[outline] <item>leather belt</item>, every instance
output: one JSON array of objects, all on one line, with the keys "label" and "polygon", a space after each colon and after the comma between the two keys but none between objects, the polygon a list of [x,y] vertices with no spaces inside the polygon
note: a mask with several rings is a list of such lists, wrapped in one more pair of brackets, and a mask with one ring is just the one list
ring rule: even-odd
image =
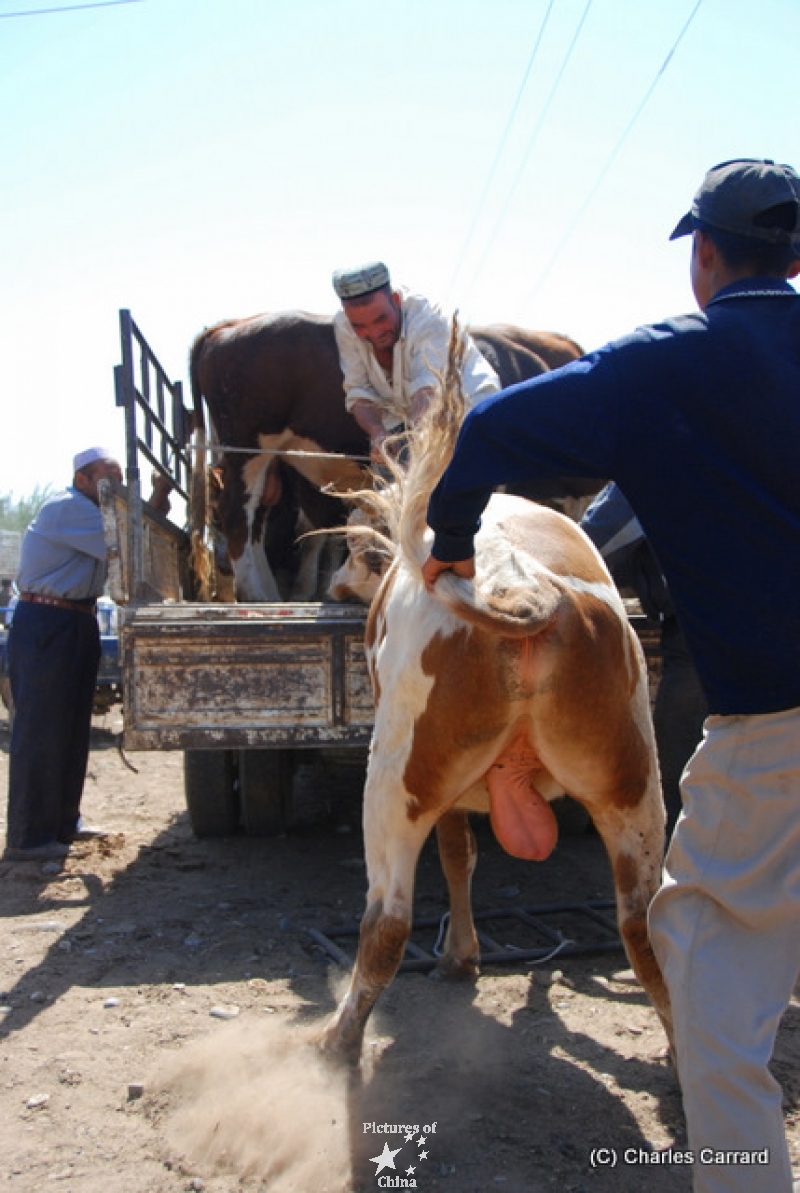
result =
[{"label": "leather belt", "polygon": [[84,613],[94,616],[96,612],[96,601],[92,599],[86,600],[72,600],[40,593],[22,592],[19,600],[35,604],[57,607]]}]

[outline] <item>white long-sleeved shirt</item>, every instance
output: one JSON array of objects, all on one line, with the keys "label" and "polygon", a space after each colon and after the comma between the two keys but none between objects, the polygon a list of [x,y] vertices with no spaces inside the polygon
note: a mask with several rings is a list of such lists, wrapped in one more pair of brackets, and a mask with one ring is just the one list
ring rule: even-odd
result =
[{"label": "white long-sleeved shirt", "polygon": [[[370,344],[358,337],[343,310],[335,314],[333,322],[344,380],[346,409],[350,410],[360,400],[372,401],[382,409],[384,428],[390,432],[409,420],[413,396],[422,389],[436,386],[446,367],[450,332],[450,321],[439,308],[422,296],[401,291],[401,323],[400,336],[393,350],[393,365],[391,379],[378,361]],[[500,389],[499,378],[469,336],[462,371],[463,388],[468,409]]]}]

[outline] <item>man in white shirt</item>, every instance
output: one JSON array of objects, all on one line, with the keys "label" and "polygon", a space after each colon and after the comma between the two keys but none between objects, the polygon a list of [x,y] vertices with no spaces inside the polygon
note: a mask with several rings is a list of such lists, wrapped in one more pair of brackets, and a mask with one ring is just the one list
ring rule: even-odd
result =
[{"label": "man in white shirt", "polygon": [[[450,332],[450,319],[424,297],[392,288],[389,272],[383,262],[373,262],[351,269],[334,271],[333,286],[344,308],[335,315],[333,322],[344,380],[346,407],[370,438],[374,461],[381,462],[385,438],[414,423],[425,410],[446,367]],[[468,408],[500,389],[499,379],[469,336],[461,375]]]}]

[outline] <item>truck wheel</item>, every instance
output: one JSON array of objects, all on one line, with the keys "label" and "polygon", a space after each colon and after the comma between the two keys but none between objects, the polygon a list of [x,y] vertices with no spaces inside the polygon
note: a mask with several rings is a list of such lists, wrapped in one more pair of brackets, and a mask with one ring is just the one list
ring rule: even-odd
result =
[{"label": "truck wheel", "polygon": [[291,815],[295,762],[293,750],[287,749],[247,749],[239,751],[239,786],[243,826],[247,835],[256,837],[273,836],[287,830]]},{"label": "truck wheel", "polygon": [[192,829],[196,837],[215,837],[232,835],[238,832],[240,825],[239,803],[235,783],[235,753],[230,750],[187,750],[184,754],[185,795]]}]

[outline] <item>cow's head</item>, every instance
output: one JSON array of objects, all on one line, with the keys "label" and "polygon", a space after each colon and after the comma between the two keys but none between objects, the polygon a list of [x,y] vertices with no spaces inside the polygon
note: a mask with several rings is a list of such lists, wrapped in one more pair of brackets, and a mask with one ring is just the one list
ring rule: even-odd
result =
[{"label": "cow's head", "polygon": [[382,578],[394,557],[395,549],[387,537],[384,528],[376,524],[374,516],[357,507],[349,515],[347,529],[347,557],[331,578],[328,593],[334,601],[354,600],[369,606],[375,596]]}]

